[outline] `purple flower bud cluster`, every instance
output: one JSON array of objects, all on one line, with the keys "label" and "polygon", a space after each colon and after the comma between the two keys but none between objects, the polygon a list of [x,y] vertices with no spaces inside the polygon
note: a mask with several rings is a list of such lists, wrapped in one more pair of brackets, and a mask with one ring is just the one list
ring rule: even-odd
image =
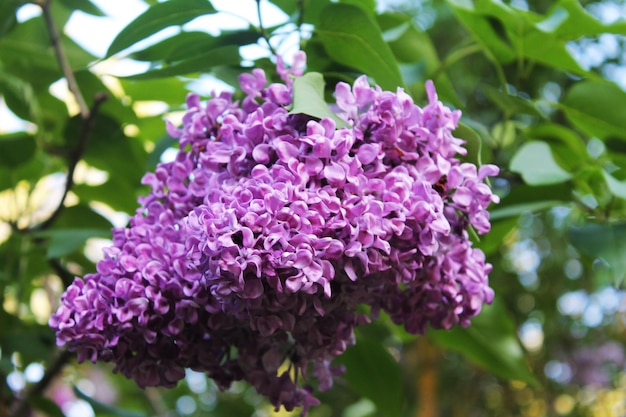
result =
[{"label": "purple flower bud cluster", "polygon": [[284,82],[268,84],[264,71],[257,69],[239,78],[245,97],[240,103],[224,92],[202,105],[197,95],[189,94],[182,129],[169,124],[168,132],[179,140],[180,149],[174,162],[162,163],[143,180],[151,189],[127,227],[113,230],[113,246],[107,249],[95,272],[73,282],[62,298],[62,304],[50,320],[59,344],[77,352],[79,360],[114,362],[116,369],[142,386],[174,386],[184,375],[185,368],[206,372],[223,389],[236,380],[246,380],[277,407],[308,407],[318,403],[309,382],[316,379],[318,390],[329,389],[340,369],[330,363],[354,341],[353,329],[383,311],[412,333],[423,333],[429,326],[448,329],[457,324],[464,326],[494,297],[486,279],[491,267],[480,250],[472,248],[467,229],[472,226],[479,234],[489,231],[488,204],[498,201],[483,180],[498,173],[496,166],[461,163],[455,156],[465,154],[462,141],[451,136],[461,115],[439,103],[432,82],[427,84],[429,104],[420,109],[402,89],[394,93],[369,86],[365,77],[358,78],[352,87],[342,82],[336,86],[336,112],[349,126],[338,128],[333,120],[289,112],[293,96],[293,78],[302,75],[304,56],[299,54],[290,70],[279,59],[278,72]]}]

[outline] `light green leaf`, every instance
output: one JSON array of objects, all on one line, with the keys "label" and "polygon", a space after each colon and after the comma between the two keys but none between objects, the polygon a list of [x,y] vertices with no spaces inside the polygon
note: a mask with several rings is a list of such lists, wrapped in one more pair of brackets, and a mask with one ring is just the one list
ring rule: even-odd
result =
[{"label": "light green leaf", "polygon": [[549,145],[543,142],[535,141],[525,143],[517,152],[511,160],[510,169],[514,172],[519,173],[527,184],[532,185],[543,185],[561,183],[571,179],[572,175],[560,167],[553,158]]},{"label": "light green leaf", "polygon": [[525,132],[526,137],[532,140],[540,140],[548,144],[551,150],[551,154],[559,165],[568,172],[575,172],[581,169],[588,160],[589,156],[584,142],[576,132],[564,126],[552,123],[545,123],[543,124],[531,125]]},{"label": "light green leaf", "polygon": [[561,105],[569,121],[576,127],[590,136],[606,139],[613,136],[626,140],[626,93],[615,84],[607,81],[593,80],[578,82],[568,91]]},{"label": "light green leaf", "polygon": [[218,12],[208,0],[170,0],[165,2],[155,4],[134,20],[120,32],[112,42],[105,56],[109,57],[116,53],[121,51],[167,27],[184,24],[199,16]]},{"label": "light green leaf", "polygon": [[522,381],[537,387],[538,382],[526,363],[523,350],[517,338],[514,323],[509,314],[500,302],[495,301],[492,305],[483,307],[482,312],[472,320],[471,325],[466,328],[456,327],[450,330],[430,330],[427,335],[440,346],[454,350],[462,354],[470,360],[494,374],[503,378]]},{"label": "light green leaf", "polygon": [[237,45],[226,45],[185,60],[179,61],[171,65],[162,68],[151,70],[142,74],[133,75],[124,78],[132,80],[143,80],[160,78],[176,76],[200,72],[208,72],[212,67],[220,65],[236,65],[240,63],[241,59],[239,53],[239,49]]},{"label": "light green leaf", "polygon": [[626,182],[618,180],[610,174],[603,170],[604,177],[610,191],[616,196],[622,199],[626,199]]},{"label": "light green leaf", "polygon": [[321,40],[329,56],[338,63],[353,68],[374,78],[377,84],[385,89],[394,91],[398,87],[404,85],[399,68],[391,50],[383,39],[381,31],[375,20],[359,7],[346,4],[331,4],[324,9],[322,13],[324,17],[315,31]]},{"label": "light green leaf", "polygon": [[332,119],[336,124],[338,128],[348,126],[348,124],[331,111],[324,99],[324,87],[325,83],[323,77],[320,73],[311,72],[295,79],[293,89],[294,93],[293,104],[293,108],[289,114],[304,114],[321,119],[327,117]]}]

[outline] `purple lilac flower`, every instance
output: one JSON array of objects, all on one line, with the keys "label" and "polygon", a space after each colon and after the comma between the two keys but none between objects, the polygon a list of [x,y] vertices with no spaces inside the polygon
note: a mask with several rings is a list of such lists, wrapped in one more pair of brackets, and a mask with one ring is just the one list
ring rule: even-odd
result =
[{"label": "purple lilac flower", "polygon": [[482,252],[472,247],[467,230],[471,226],[480,234],[489,231],[488,205],[497,200],[483,180],[498,173],[496,166],[461,163],[456,156],[465,153],[462,141],[451,136],[461,116],[438,101],[432,82],[426,83],[429,104],[420,109],[402,89],[392,92],[369,86],[364,75],[351,86],[342,82],[335,87],[338,113],[350,126],[338,129],[332,120],[288,113],[292,98],[293,77],[302,75],[305,59],[302,53],[289,70],[279,59],[277,71],[285,83],[268,84],[264,71],[257,69],[239,78],[245,98],[239,103],[229,94],[216,95],[202,106],[198,96],[190,93],[181,129],[168,124],[168,133],[179,140],[180,150],[174,162],[159,164],[154,173],[147,173],[143,180],[151,189],[127,228],[113,230],[113,246],[107,249],[94,274],[76,279],[63,296],[61,305],[49,322],[57,332],[57,343],[77,352],[79,360],[114,362],[116,369],[142,386],[173,386],[183,377],[185,368],[206,372],[223,389],[236,380],[246,380],[278,408],[317,405],[310,382],[315,379],[319,390],[329,389],[340,369],[330,363],[354,342],[353,327],[369,322],[370,316],[357,312],[359,305],[369,305],[372,318],[381,310],[412,333],[423,333],[428,326],[448,329],[457,324],[464,326],[494,297],[486,278],[491,269]]}]

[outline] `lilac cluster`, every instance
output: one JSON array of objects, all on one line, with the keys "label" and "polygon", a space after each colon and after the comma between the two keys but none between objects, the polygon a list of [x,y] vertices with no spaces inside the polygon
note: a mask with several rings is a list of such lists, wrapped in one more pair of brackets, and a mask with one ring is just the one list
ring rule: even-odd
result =
[{"label": "lilac cluster", "polygon": [[[76,280],[63,296],[62,305],[50,320],[60,346],[66,344],[83,360],[114,362],[117,370],[143,386],[172,386],[183,377],[185,368],[206,372],[223,389],[236,380],[246,380],[277,407],[291,408],[317,404],[309,381],[316,380],[320,391],[330,388],[339,369],[330,363],[354,341],[353,329],[383,311],[412,333],[423,333],[428,326],[447,329],[457,324],[465,326],[494,295],[486,280],[491,268],[480,250],[472,248],[467,231],[470,226],[482,234],[490,229],[487,205],[497,200],[483,180],[498,173],[496,166],[462,163],[455,157],[465,152],[462,141],[451,136],[461,114],[439,103],[432,82],[427,84],[429,104],[420,109],[401,89],[394,93],[369,86],[365,77],[358,78],[352,87],[342,82],[336,86],[337,114],[350,125],[338,129],[333,120],[288,112],[293,98],[293,78],[302,75],[304,56],[299,54],[290,70],[279,59],[278,72],[284,82],[268,84],[264,71],[257,69],[239,78],[245,97],[240,103],[224,92],[202,105],[197,95],[189,95],[182,128],[168,125],[168,132],[179,140],[180,150],[174,162],[162,163],[143,180],[151,189],[127,228],[113,230],[113,243],[97,266],[97,272]],[[357,312],[368,306],[369,315]]]}]

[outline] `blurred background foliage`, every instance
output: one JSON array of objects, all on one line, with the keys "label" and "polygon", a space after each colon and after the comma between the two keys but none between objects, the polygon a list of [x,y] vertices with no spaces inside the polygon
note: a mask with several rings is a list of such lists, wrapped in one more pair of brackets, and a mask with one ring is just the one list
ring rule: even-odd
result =
[{"label": "blurred background foliage", "polygon": [[626,266],[626,4],[622,1],[530,0],[279,0],[241,1],[240,28],[220,31],[197,17],[219,18],[236,14],[206,0],[145,0],[146,5],[97,57],[80,45],[82,39],[101,35],[88,28],[69,37],[65,29],[73,14],[106,15],[96,2],[85,0],[1,0],[0,5],[0,309],[0,416],[172,416],[257,417],[298,415],[274,410],[248,386],[237,384],[222,394],[205,375],[193,372],[175,390],[140,389],[105,366],[75,363],[73,356],[58,350],[46,321],[72,277],[92,271],[113,225],[124,226],[143,190],[140,177],[167,154],[174,141],[165,134],[163,119],[179,120],[187,90],[209,94],[212,89],[233,89],[239,74],[261,66],[273,78],[276,53],[289,59],[298,48],[308,53],[308,70],[324,74],[330,103],[335,82],[353,80],[363,72],[385,89],[405,88],[419,105],[424,103],[424,80],[433,79],[443,102],[464,112],[457,135],[467,141],[468,161],[500,165],[502,174],[491,183],[503,201],[492,209],[493,231],[476,242],[495,267],[490,278],[497,300],[474,319],[472,327],[411,337],[384,317],[377,323],[358,330],[358,343],[339,359],[348,369],[331,391],[321,394],[322,405],[311,410],[311,417],[560,416],[626,416],[626,293],[622,290]]}]

